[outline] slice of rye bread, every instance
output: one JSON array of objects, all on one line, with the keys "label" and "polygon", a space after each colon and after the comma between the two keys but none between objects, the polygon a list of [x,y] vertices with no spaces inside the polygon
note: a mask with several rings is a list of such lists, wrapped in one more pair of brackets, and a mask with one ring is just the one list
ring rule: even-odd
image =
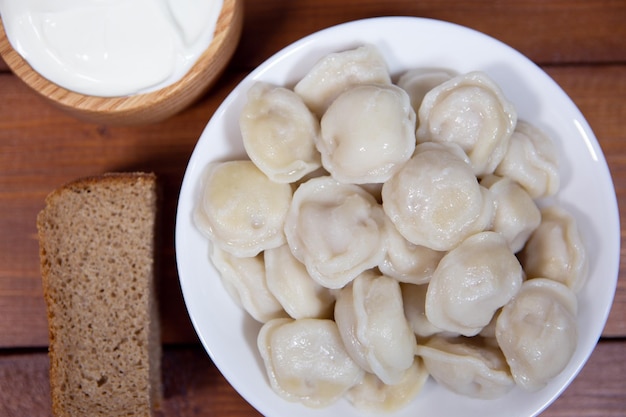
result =
[{"label": "slice of rye bread", "polygon": [[52,192],[46,199],[46,205],[37,218],[42,278],[49,325],[50,382],[53,412],[55,416],[150,416],[162,401],[160,328],[157,305],[154,258],[157,208],[156,175],[149,173],[116,173],[76,180]]}]

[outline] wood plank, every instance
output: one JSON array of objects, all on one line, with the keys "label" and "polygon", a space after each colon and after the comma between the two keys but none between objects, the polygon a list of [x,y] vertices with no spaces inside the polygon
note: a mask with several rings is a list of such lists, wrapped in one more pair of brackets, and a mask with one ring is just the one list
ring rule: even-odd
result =
[{"label": "wood plank", "polygon": [[[540,64],[582,62],[626,62],[626,49],[623,42],[626,37],[626,3],[621,0],[550,0],[525,0],[512,2],[441,0],[387,0],[383,2],[376,0],[295,0],[287,2],[281,0],[245,1],[245,23],[240,49],[235,58],[238,67],[250,69],[284,46],[315,31],[337,24],[353,20],[372,17],[395,15],[424,17],[448,21],[476,29],[507,43]],[[0,59],[0,71],[8,71],[6,64]]]},{"label": "wood plank", "polygon": [[[0,74],[0,164],[2,171],[0,178],[0,306],[0,347],[43,346],[47,345],[47,328],[41,294],[35,224],[35,216],[41,208],[46,194],[63,183],[77,177],[113,170],[154,170],[161,179],[165,196],[164,213],[165,239],[161,255],[162,261],[164,340],[169,343],[195,341],[195,336],[188,320],[178,285],[173,244],[173,228],[178,191],[187,161],[204,126],[221,101],[246,72],[235,75],[226,75],[209,95],[187,111],[163,123],[148,126],[114,127],[85,124],[70,118],[42,101],[10,74]],[[626,117],[626,65],[551,67],[547,70],[572,97],[587,117],[603,147],[613,174],[620,203],[626,201],[626,143],[622,122]],[[604,336],[626,336],[626,265],[622,263],[618,288],[613,309],[605,330]]]},{"label": "wood plank", "polygon": [[259,2],[246,2],[245,22],[240,51],[237,58],[238,65],[255,65],[285,45],[311,33],[332,25],[363,18],[392,15],[425,17],[447,21],[473,28],[501,40],[540,64],[574,62],[626,62],[626,49],[623,41],[626,37],[626,3],[620,0],[587,1],[583,0],[526,0],[511,2],[496,2],[489,0],[481,0],[469,2],[454,0],[395,1],[359,0],[326,2],[318,0],[301,0],[288,2],[274,0]]},{"label": "wood plank", "polygon": [[13,417],[24,416],[51,416],[49,376],[49,363],[48,354],[35,351],[20,354],[4,353],[0,352],[0,415]]},{"label": "wood plank", "polygon": [[[159,416],[197,417],[201,416],[228,417],[261,416],[258,412],[242,399],[218,371],[206,354],[199,346],[165,347],[163,361],[163,375],[165,400]],[[626,386],[623,382],[623,376],[626,371],[626,363],[623,359],[626,349],[626,340],[614,341],[601,341],[580,374],[558,399],[543,413],[541,417],[569,417],[574,415],[589,417],[613,417],[622,416],[626,407]],[[48,371],[49,363],[46,352],[0,354],[0,415],[42,417],[51,415],[49,393]]]}]

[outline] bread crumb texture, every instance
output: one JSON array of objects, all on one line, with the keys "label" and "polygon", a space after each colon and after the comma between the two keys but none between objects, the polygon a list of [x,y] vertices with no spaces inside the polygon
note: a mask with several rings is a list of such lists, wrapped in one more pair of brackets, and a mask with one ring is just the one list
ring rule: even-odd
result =
[{"label": "bread crumb texture", "polygon": [[80,179],[55,190],[46,198],[46,206],[37,217],[42,277],[48,316],[50,341],[50,379],[53,410],[56,416],[149,416],[161,401],[160,346],[159,322],[154,279],[154,251],[157,199],[155,174],[143,173],[120,173]]}]

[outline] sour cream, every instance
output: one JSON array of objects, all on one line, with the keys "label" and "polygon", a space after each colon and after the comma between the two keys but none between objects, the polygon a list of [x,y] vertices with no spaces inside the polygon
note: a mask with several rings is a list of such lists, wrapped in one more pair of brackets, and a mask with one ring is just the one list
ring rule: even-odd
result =
[{"label": "sour cream", "polygon": [[0,12],[7,37],[15,50],[43,77],[69,90],[89,95],[109,97],[130,95],[153,91],[172,84],[182,78],[212,41],[218,17],[224,0],[0,0]]}]

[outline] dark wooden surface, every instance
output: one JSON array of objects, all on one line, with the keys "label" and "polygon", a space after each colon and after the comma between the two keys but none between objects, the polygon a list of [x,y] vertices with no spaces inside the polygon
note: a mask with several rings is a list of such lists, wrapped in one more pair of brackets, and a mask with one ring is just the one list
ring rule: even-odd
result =
[{"label": "dark wooden surface", "polygon": [[[73,178],[110,171],[149,170],[156,172],[164,188],[164,240],[160,249],[161,265],[165,398],[163,416],[250,416],[259,415],[226,382],[199,345],[188,319],[178,284],[173,243],[173,227],[178,192],[188,158],[209,117],[238,81],[265,59],[293,41],[325,27],[360,18],[389,15],[410,15],[446,20],[483,31],[521,51],[548,72],[574,100],[590,123],[605,153],[614,181],[620,208],[626,206],[626,0],[523,0],[519,1],[421,0],[280,0],[258,1],[246,0],[243,36],[232,62],[215,87],[193,107],[159,124],[129,127],[104,126],[80,122],[49,106],[17,79],[0,59],[0,416],[50,416],[47,353],[47,325],[41,287],[35,219],[48,192]],[[543,415],[548,416],[626,416],[626,265],[621,261],[615,300],[600,342],[578,378]]]}]

